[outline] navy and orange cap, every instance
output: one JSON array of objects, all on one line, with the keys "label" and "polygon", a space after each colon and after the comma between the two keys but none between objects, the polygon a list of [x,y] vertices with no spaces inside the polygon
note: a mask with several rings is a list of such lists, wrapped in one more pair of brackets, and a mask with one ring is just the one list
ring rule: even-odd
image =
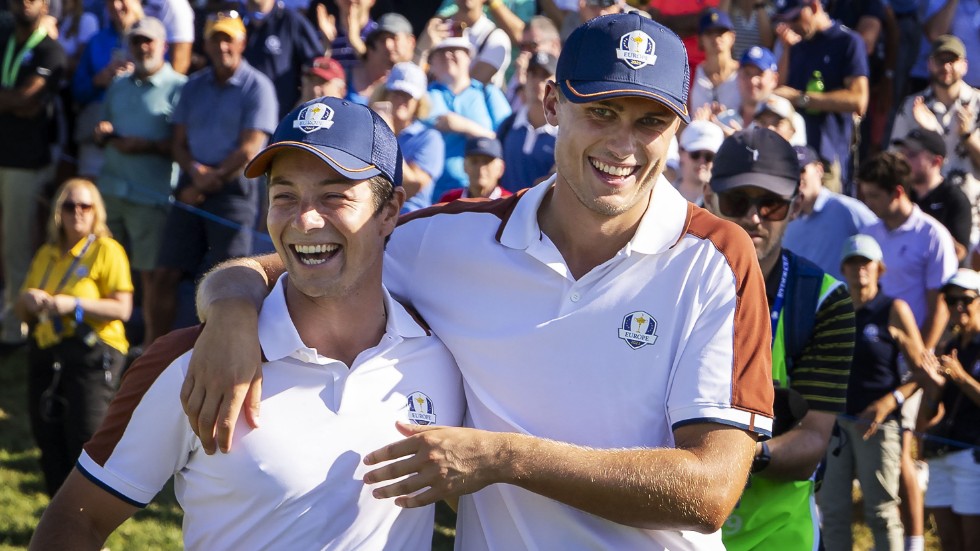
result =
[{"label": "navy and orange cap", "polygon": [[307,151],[315,155],[345,177],[354,180],[362,180],[382,175],[397,187],[402,184],[402,155],[394,134],[388,125],[373,111],[365,106],[332,97],[322,97],[307,102],[294,109],[279,124],[268,145],[251,160],[244,171],[246,177],[253,178],[267,172],[274,156],[284,148],[295,148]]},{"label": "navy and orange cap", "polygon": [[690,76],[686,49],[677,34],[658,23],[634,12],[601,16],[589,21],[576,29],[568,38],[558,59],[556,80],[564,96],[574,103],[583,103],[619,97],[642,97],[658,101],[673,111],[686,123],[691,121],[687,103]]}]

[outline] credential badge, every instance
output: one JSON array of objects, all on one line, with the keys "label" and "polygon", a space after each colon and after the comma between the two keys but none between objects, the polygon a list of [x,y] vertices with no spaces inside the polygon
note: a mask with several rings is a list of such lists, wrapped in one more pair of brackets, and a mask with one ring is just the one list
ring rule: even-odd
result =
[{"label": "credential badge", "polygon": [[623,339],[634,350],[641,348],[647,345],[654,345],[657,339],[656,331],[658,323],[649,313],[642,311],[635,311],[625,316],[622,325],[619,329],[619,338]]},{"label": "credential badge", "polygon": [[297,118],[293,123],[293,127],[299,129],[308,134],[320,129],[328,129],[332,127],[334,123],[333,119],[334,115],[333,109],[322,103],[315,103],[300,111]]},{"label": "credential badge", "polygon": [[634,69],[639,69],[648,65],[654,65],[657,59],[655,52],[656,45],[652,38],[643,31],[633,31],[622,36],[616,52],[617,59],[623,60],[629,66]]},{"label": "credential badge", "polygon": [[412,422],[419,425],[428,425],[436,423],[433,404],[429,397],[423,393],[418,391],[408,395],[408,419]]}]

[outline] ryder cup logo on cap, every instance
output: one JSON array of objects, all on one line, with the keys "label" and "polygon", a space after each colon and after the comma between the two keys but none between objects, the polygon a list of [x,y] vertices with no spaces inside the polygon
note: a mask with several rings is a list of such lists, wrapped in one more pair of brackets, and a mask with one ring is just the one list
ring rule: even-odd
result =
[{"label": "ryder cup logo on cap", "polygon": [[628,65],[634,69],[638,69],[648,65],[652,65],[656,63],[657,56],[654,54],[656,45],[652,38],[642,31],[633,31],[622,36],[620,40],[620,46],[617,50],[616,54],[618,59],[624,60]]},{"label": "ryder cup logo on cap", "polygon": [[334,110],[322,103],[314,103],[314,104],[304,108],[299,113],[297,119],[293,121],[293,127],[301,130],[306,133],[310,133],[320,129],[330,129],[333,125]]},{"label": "ryder cup logo on cap", "polygon": [[641,97],[657,101],[670,109],[686,122],[690,120],[687,106],[689,75],[686,49],[677,35],[659,23],[633,12],[601,16],[591,20],[574,30],[566,41],[558,59],[556,80],[563,96],[573,103],[584,103],[622,97]]},{"label": "ryder cup logo on cap", "polygon": [[268,172],[275,155],[285,148],[299,149],[311,153],[330,166],[344,177],[353,180],[366,180],[378,175],[383,176],[396,186],[402,185],[402,155],[392,130],[376,113],[365,106],[331,97],[321,97],[302,104],[294,109],[281,121],[267,146],[248,163],[244,173],[246,177],[253,178]]}]

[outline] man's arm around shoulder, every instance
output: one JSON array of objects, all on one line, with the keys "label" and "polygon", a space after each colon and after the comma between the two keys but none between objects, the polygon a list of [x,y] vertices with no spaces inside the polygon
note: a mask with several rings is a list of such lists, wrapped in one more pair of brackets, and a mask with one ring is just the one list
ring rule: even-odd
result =
[{"label": "man's arm around shoulder", "polygon": [[92,482],[75,467],[70,474],[44,513],[31,540],[29,549],[33,551],[46,551],[54,549],[92,550],[97,551],[101,549],[108,536],[123,522],[134,514],[139,508],[118,498]]}]

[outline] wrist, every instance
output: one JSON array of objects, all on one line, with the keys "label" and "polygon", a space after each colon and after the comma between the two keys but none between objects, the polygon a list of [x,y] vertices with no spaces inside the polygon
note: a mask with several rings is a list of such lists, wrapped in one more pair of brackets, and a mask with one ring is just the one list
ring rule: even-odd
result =
[{"label": "wrist", "polygon": [[758,444],[756,449],[756,453],[751,466],[751,473],[758,473],[768,468],[771,462],[771,453],[767,442],[763,441]]},{"label": "wrist", "polygon": [[502,6],[503,4],[503,0],[490,0],[487,4],[488,8],[492,11],[496,10]]},{"label": "wrist", "polygon": [[905,402],[905,398],[903,394],[897,389],[896,389],[891,392],[891,396],[894,398],[896,405],[896,409],[901,408]]}]

